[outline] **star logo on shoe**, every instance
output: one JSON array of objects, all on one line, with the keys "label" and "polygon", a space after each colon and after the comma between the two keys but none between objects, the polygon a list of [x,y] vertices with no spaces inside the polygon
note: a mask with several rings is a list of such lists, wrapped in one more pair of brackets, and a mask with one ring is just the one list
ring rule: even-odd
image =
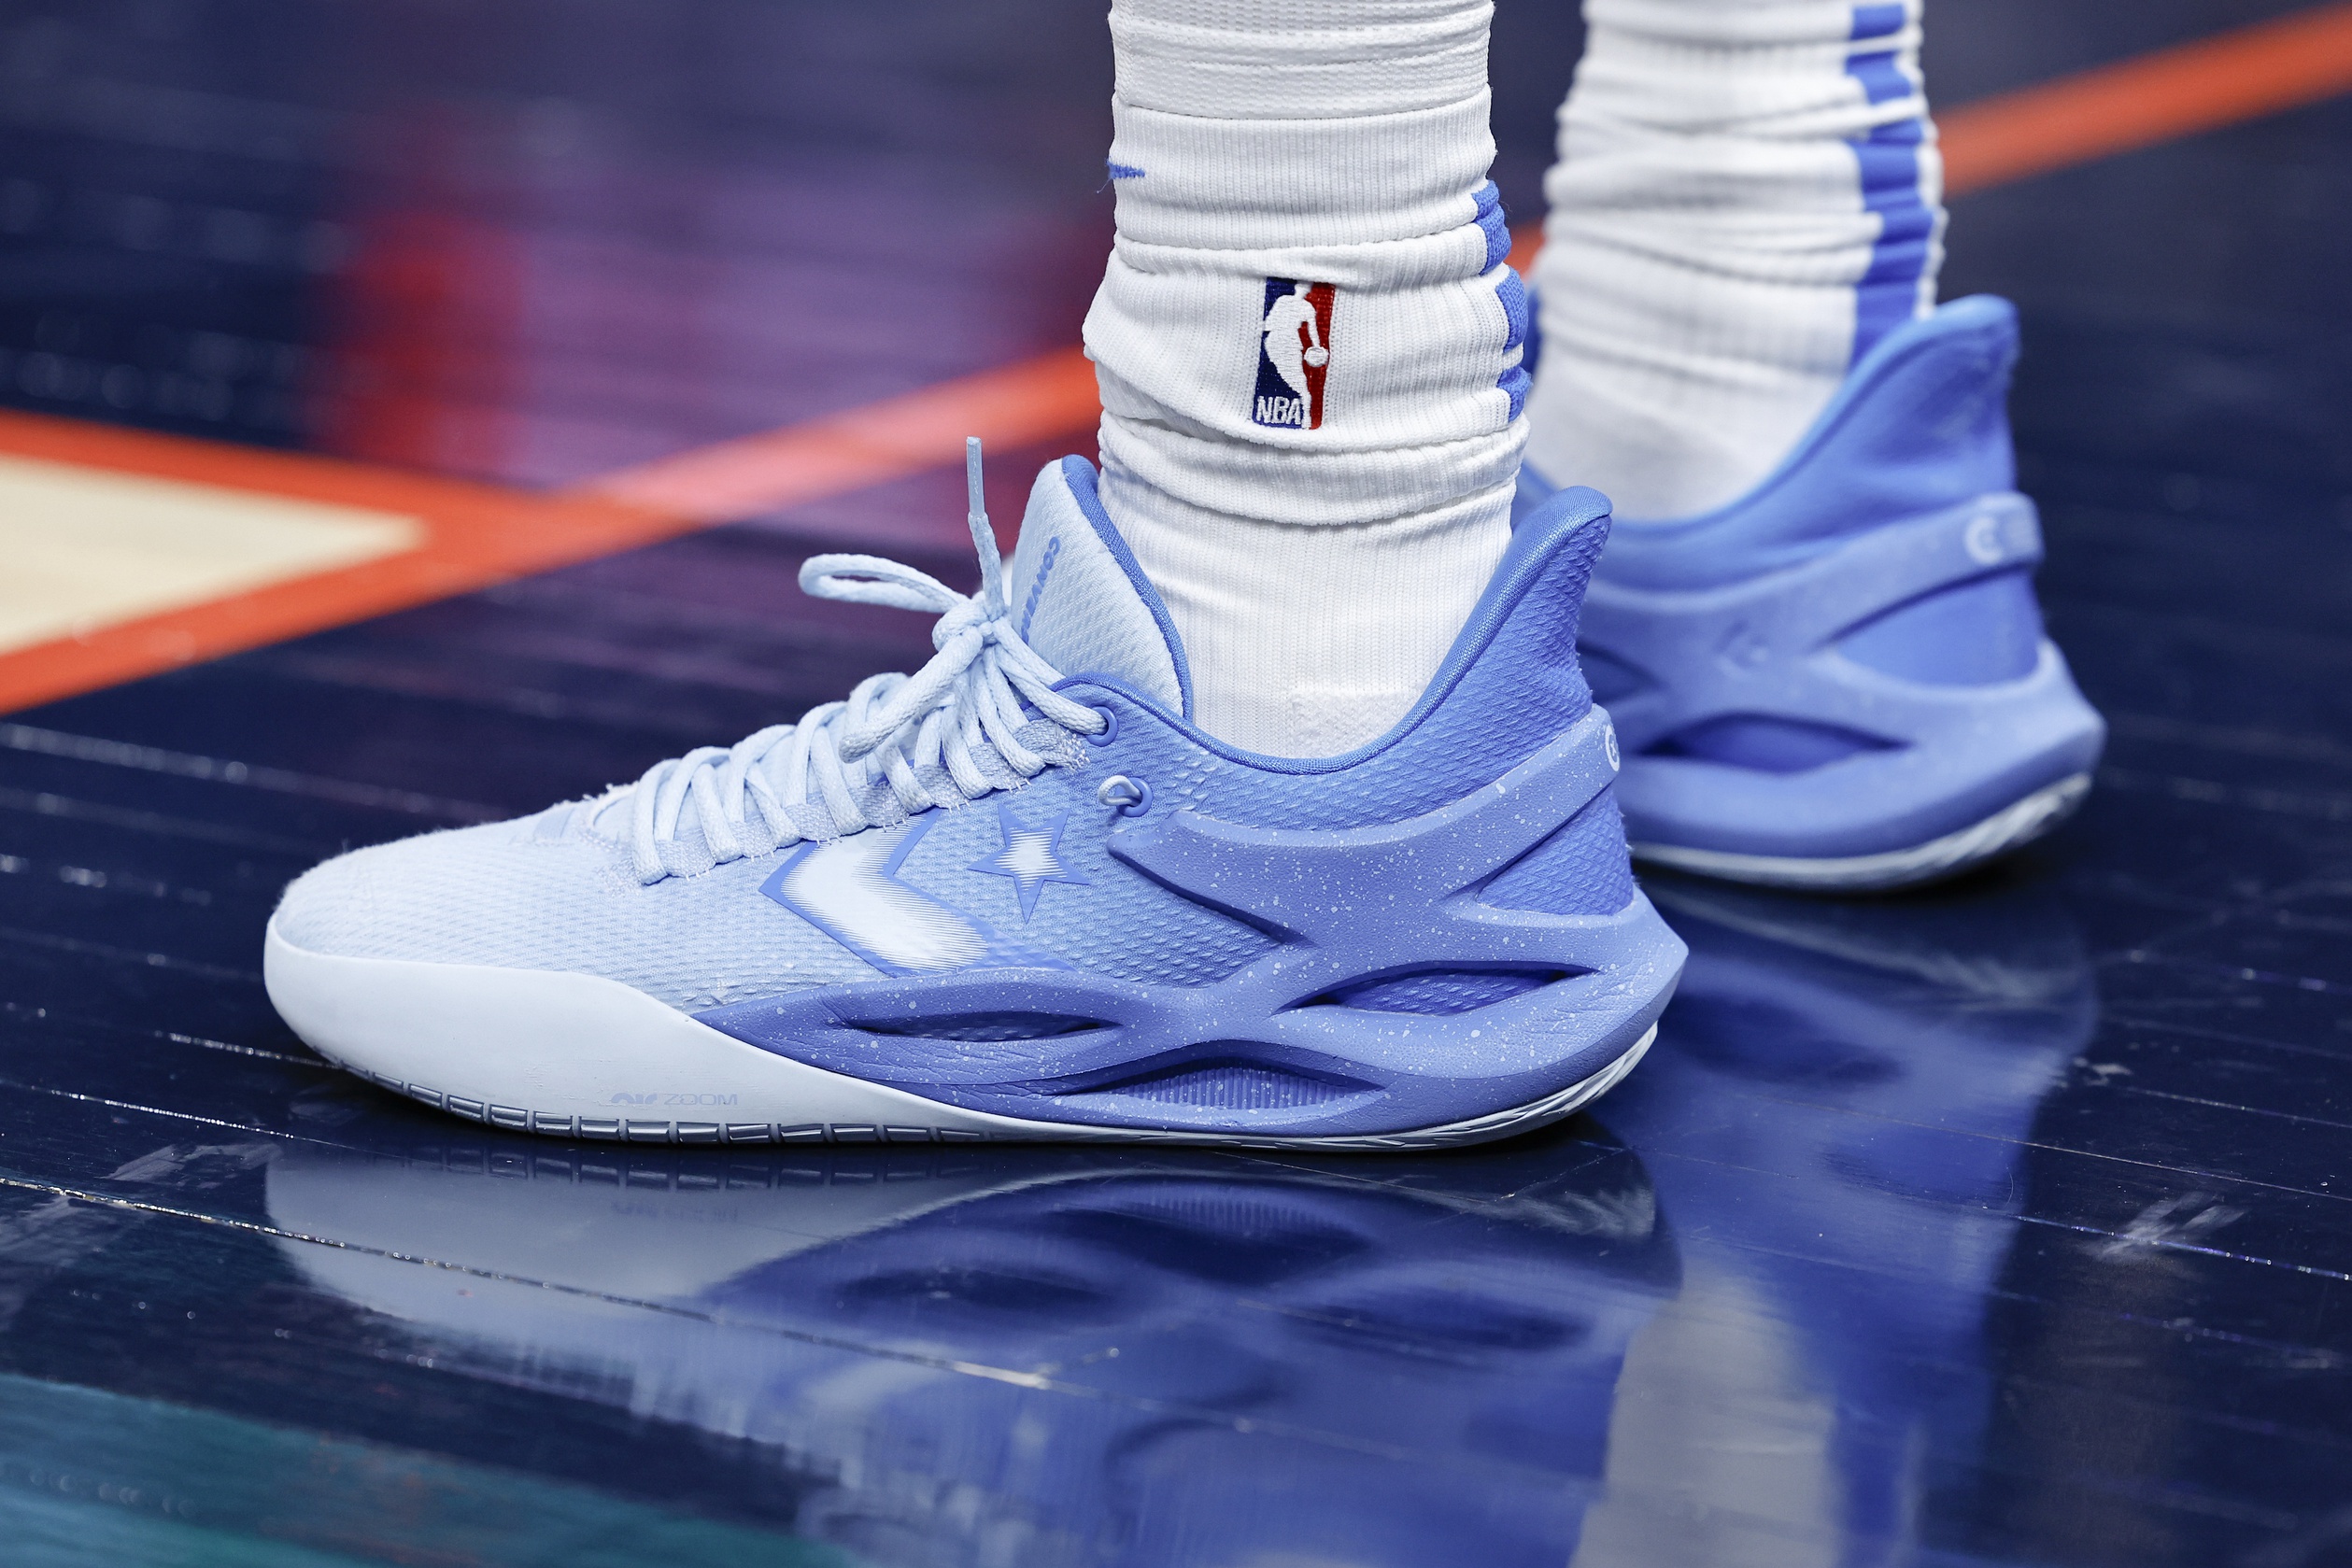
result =
[{"label": "star logo on shoe", "polygon": [[1070,872],[1060,859],[1058,848],[1068,819],[1067,812],[1047,826],[1031,827],[1013,817],[1009,806],[1000,805],[999,813],[1003,844],[1000,850],[971,865],[969,870],[1009,878],[1016,883],[1024,922],[1031,917],[1044,883],[1055,882],[1089,886],[1087,879]]}]

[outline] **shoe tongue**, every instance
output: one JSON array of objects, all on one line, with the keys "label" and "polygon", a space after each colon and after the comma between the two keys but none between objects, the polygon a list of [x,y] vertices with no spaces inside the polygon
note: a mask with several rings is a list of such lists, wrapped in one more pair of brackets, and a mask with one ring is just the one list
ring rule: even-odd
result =
[{"label": "shoe tongue", "polygon": [[1065,676],[1106,676],[1154,699],[1174,712],[1189,715],[1189,683],[1180,641],[1163,605],[1099,503],[1095,469],[1083,459],[1072,457],[1046,466],[1036,480],[1008,576],[1007,590],[1013,627],[1029,645]]}]

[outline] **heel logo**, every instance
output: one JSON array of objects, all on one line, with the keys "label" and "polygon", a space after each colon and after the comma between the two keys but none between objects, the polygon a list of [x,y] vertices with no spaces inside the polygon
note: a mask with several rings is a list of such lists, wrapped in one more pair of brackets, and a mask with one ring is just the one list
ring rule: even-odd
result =
[{"label": "heel logo", "polygon": [[1261,427],[1317,430],[1324,421],[1325,382],[1333,353],[1332,318],[1337,288],[1332,284],[1283,278],[1267,278],[1260,332],[1261,340],[1252,419]]},{"label": "heel logo", "polygon": [[1999,512],[1980,513],[1969,521],[1962,533],[1962,545],[1967,555],[1977,564],[1988,566],[1998,565],[2013,554],[2024,554],[2023,542],[2013,542],[2005,526],[2006,520]]}]

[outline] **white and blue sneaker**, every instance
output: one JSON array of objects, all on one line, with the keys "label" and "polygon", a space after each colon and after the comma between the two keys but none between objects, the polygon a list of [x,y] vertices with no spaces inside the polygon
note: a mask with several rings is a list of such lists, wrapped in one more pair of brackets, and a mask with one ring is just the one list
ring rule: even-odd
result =
[{"label": "white and blue sneaker", "polygon": [[1040,474],[1007,583],[973,492],[982,588],[970,599],[911,569],[866,556],[818,557],[802,569],[803,587],[822,597],[940,612],[935,657],[914,677],[880,676],[792,725],[657,765],[637,784],[515,822],[429,835],[340,856],[294,883],[269,925],[265,968],[271,997],[296,1032],[327,1057],[389,1088],[489,1125],[584,1137],[689,1142],[1140,1139],[1386,1150],[1488,1140],[1562,1119],[1620,1080],[1648,1046],[1685,952],[1632,881],[1613,785],[1620,752],[1574,655],[1579,603],[1608,527],[1594,492],[1566,489],[1529,515],[1428,691],[1388,735],[1347,756],[1295,762],[1236,751],[1189,723],[1186,658],[1165,611],[1099,505],[1092,466],[1073,457]]},{"label": "white and blue sneaker", "polygon": [[[2043,553],[2035,507],[2018,491],[2005,400],[2017,349],[2016,312],[2005,301],[1981,296],[1958,301],[1889,333],[1866,355],[1792,455],[1747,496],[1707,515],[1675,521],[1619,523],[1588,592],[1580,640],[1585,670],[1618,724],[1626,754],[1620,792],[1636,856],[1735,881],[1827,890],[1884,889],[1949,877],[2037,838],[2073,812],[2088,793],[2105,731],[2045,632],[2030,578]],[[1541,475],[1522,470],[1520,515],[1538,514],[1552,493]]]}]

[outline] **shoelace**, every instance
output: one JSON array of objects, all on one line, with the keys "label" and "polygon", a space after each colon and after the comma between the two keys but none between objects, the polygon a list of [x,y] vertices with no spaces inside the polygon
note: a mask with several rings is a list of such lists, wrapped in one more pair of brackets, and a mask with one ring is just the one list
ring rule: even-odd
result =
[{"label": "shoelace", "polygon": [[[1023,641],[1011,621],[999,553],[982,501],[980,441],[967,440],[968,517],[983,574],[979,592],[967,597],[918,570],[878,557],[837,553],[810,558],[799,573],[801,590],[822,599],[937,613],[933,657],[914,675],[882,674],[860,683],[846,699],[814,708],[796,724],[769,727],[729,747],[706,747],[653,765],[631,789],[634,873],[648,884],[674,873],[661,852],[690,820],[716,865],[805,839],[829,839],[1017,785],[1057,761],[1075,760],[1073,736],[1100,734],[1108,722],[1100,712],[1052,690],[1061,675]],[[1023,713],[1024,699],[1042,719]]]}]

